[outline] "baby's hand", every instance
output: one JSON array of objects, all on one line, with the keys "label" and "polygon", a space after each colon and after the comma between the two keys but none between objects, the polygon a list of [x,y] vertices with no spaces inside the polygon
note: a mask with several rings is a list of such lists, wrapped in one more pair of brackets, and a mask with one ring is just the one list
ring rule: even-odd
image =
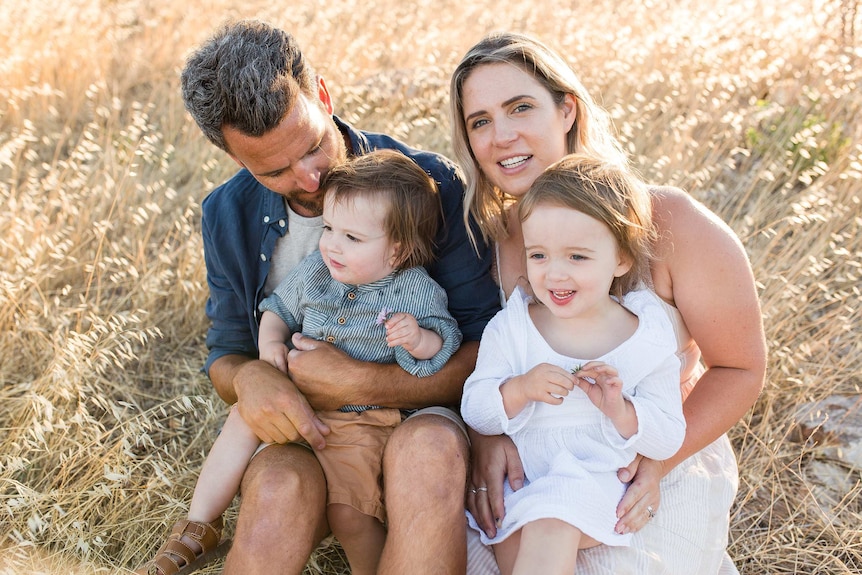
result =
[{"label": "baby's hand", "polygon": [[593,361],[587,363],[575,372],[576,383],[580,389],[584,391],[590,400],[606,415],[612,418],[617,416],[624,407],[625,400],[622,395],[623,383],[618,372],[614,367],[600,361]]},{"label": "baby's hand", "polygon": [[259,344],[259,357],[285,374],[287,374],[288,364],[288,356],[289,348],[285,343],[278,341],[261,341]]},{"label": "baby's hand", "polygon": [[525,399],[547,403],[553,405],[559,405],[574,387],[576,379],[571,372],[558,366],[546,363],[540,363],[526,373],[511,380],[519,389]]},{"label": "baby's hand", "polygon": [[389,347],[402,346],[407,352],[412,354],[422,341],[422,336],[420,328],[417,321],[413,315],[407,313],[399,312],[391,315],[385,322],[387,343]]}]

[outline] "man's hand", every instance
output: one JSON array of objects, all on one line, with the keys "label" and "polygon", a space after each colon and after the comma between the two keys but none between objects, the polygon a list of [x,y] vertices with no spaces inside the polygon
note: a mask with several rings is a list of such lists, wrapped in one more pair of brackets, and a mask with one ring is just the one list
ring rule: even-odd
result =
[{"label": "man's hand", "polygon": [[329,432],[329,427],[319,420],[303,395],[288,377],[269,364],[263,361],[249,361],[241,366],[234,377],[234,388],[238,396],[237,408],[243,419],[261,440],[265,442],[286,443],[303,438],[316,449],[323,449],[325,445],[325,437]]},{"label": "man's hand", "polygon": [[364,403],[360,400],[354,402],[350,393],[356,390],[363,363],[353,359],[330,343],[319,341],[296,332],[291,338],[295,348],[288,353],[289,374],[291,379],[316,410],[334,410],[346,405]]},{"label": "man's hand", "polygon": [[510,437],[504,435],[494,436],[484,436],[468,428],[471,444],[471,475],[466,496],[466,506],[488,537],[493,537],[505,514],[503,499],[503,485],[507,477],[513,491],[523,487],[524,477],[523,467],[516,448]]}]

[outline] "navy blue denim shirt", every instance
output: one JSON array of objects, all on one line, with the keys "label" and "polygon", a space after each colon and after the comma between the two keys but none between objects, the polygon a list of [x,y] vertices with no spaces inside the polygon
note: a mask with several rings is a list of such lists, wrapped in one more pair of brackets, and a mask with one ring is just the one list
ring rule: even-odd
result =
[{"label": "navy blue denim shirt", "polygon": [[[267,189],[243,168],[229,180],[209,194],[202,203],[202,229],[207,277],[210,295],[206,305],[206,313],[212,323],[205,340],[209,353],[204,368],[207,374],[214,360],[231,353],[256,358],[259,321],[258,306],[264,296],[263,291],[276,241],[286,233],[288,219],[283,197]],[[380,148],[396,149],[410,157],[437,182],[444,214],[444,223],[436,238],[436,260],[427,271],[447,291],[450,312],[457,321],[465,341],[478,341],[486,324],[500,308],[497,288],[490,273],[491,251],[482,243],[478,257],[467,236],[463,221],[463,184],[450,160],[438,154],[416,150],[386,135],[358,131],[335,117],[339,129],[349,136],[354,154],[361,155]]]}]

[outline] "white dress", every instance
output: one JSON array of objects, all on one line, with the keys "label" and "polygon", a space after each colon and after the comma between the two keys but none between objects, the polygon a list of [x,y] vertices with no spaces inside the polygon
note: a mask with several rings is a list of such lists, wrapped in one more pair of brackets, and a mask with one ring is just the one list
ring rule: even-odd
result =
[{"label": "white dress", "polygon": [[[723,436],[677,465],[661,482],[661,504],[655,517],[633,535],[630,546],[599,546],[579,551],[576,575],[738,575],[738,571],[726,551],[729,528],[729,511],[738,490],[738,469],[736,459],[727,436]],[[684,399],[691,391],[702,373],[699,351],[677,309],[662,301],[675,329],[677,341],[677,355],[681,362],[680,383]],[[468,562],[467,575],[500,575],[491,547],[482,543],[478,530],[467,529]]]},{"label": "white dress", "polygon": [[[638,326],[634,334],[616,348],[598,358],[571,358],[557,353],[547,344],[533,324],[527,310],[531,298],[517,287],[506,306],[487,326],[481,340],[476,369],[465,384],[461,410],[465,422],[479,432],[488,435],[507,434],[513,439],[523,463],[527,481],[521,490],[505,492],[506,514],[494,540],[481,533],[483,544],[494,544],[504,540],[527,523],[543,518],[555,518],[573,525],[586,534],[607,545],[628,545],[632,536],[615,533],[616,507],[626,487],[617,477],[617,470],[631,462],[638,453],[659,460],[672,456],[681,446],[685,433],[679,378],[680,366],[673,326],[658,297],[648,289],[631,292],[623,298],[623,305],[639,317]],[[607,417],[599,411],[582,390],[575,388],[559,406],[533,401],[518,415],[509,420],[504,410],[499,386],[513,376],[525,373],[540,363],[550,363],[570,370],[592,359],[600,360],[617,368],[623,383],[623,393],[634,407],[638,418],[638,433],[626,439],[622,437]],[[468,512],[471,526],[478,527]]]}]

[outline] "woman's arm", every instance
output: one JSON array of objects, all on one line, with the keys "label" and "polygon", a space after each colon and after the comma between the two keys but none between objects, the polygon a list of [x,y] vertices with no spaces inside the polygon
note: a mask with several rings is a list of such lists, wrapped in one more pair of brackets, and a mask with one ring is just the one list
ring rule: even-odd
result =
[{"label": "woman's arm", "polygon": [[713,442],[737,423],[756,401],[764,384],[766,364],[766,346],[761,313],[752,271],[743,246],[731,229],[716,216],[681,190],[663,187],[653,195],[653,211],[662,241],[658,254],[661,259],[654,274],[656,291],[679,310],[688,329],[700,350],[707,369],[684,404],[687,431],[683,446],[675,456],[665,461],[665,473],[686,458]]},{"label": "woman's arm", "polygon": [[682,447],[673,457],[661,462],[644,459],[621,471],[620,479],[632,482],[618,508],[620,532],[638,531],[648,520],[647,506],[659,507],[659,481],[680,462],[710,444],[736,424],[754,403],[763,387],[766,367],[766,347],[761,314],[752,271],[742,244],[730,228],[716,216],[681,190],[670,188],[653,189],[653,217],[658,229],[657,260],[652,270],[655,291],[679,310],[692,337],[699,347],[707,369],[683,405],[687,428]]}]

